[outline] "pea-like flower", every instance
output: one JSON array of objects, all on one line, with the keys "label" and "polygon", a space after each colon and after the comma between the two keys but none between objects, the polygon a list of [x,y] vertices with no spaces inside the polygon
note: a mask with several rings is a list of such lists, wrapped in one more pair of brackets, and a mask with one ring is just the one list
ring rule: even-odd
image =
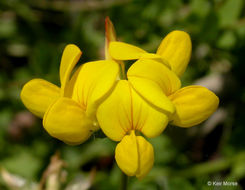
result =
[{"label": "pea-like flower", "polygon": [[120,141],[116,148],[115,157],[119,166],[127,175],[141,178],[145,176],[153,166],[154,158],[153,148],[151,144],[145,140],[145,139],[141,134],[147,137],[157,137],[164,129],[169,121],[166,114],[154,108],[145,101],[135,92],[130,84],[127,80],[120,80],[111,94],[99,107],[97,111],[97,118],[103,132],[111,139],[115,141]]},{"label": "pea-like flower", "polygon": [[200,123],[206,119],[216,110],[219,100],[217,96],[206,88],[199,86],[190,86],[181,88],[181,82],[179,78],[186,68],[190,59],[191,51],[191,41],[187,33],[179,31],[174,31],[167,36],[162,42],[158,49],[156,54],[148,53],[137,47],[121,42],[111,41],[109,47],[109,53],[112,59],[119,60],[131,60],[138,59],[129,69],[127,73],[127,80],[120,80],[117,84],[111,95],[99,106],[97,113],[97,118],[104,133],[111,139],[115,141],[120,141],[117,146],[115,152],[115,157],[118,165],[127,175],[142,178],[149,172],[153,165],[154,161],[154,150],[152,146],[142,135],[148,138],[159,136],[170,120],[175,125],[182,127],[189,127]]},{"label": "pea-like flower", "polygon": [[[163,39],[156,53],[149,53],[135,46],[121,42],[117,42],[114,28],[109,18],[106,18],[106,27],[105,60],[99,61],[89,62],[79,66],[72,76],[71,75],[82,53],[78,47],[74,45],[68,45],[65,49],[62,56],[60,67],[60,78],[61,88],[43,79],[34,79],[28,82],[23,88],[21,94],[21,98],[25,106],[34,114],[43,119],[43,126],[50,135],[69,144],[73,145],[82,143],[90,137],[93,132],[99,129],[98,123],[106,136],[115,141],[119,142],[116,147],[115,154],[116,162],[123,172],[130,176],[135,176],[140,179],[144,177],[151,169],[154,163],[154,150],[152,146],[146,139],[160,135],[169,122],[177,126],[184,127],[190,127],[199,124],[210,116],[217,108],[219,101],[218,97],[206,88],[199,86],[188,86],[181,89],[181,82],[179,78],[185,71],[191,55],[191,41],[189,36],[186,32],[176,31],[172,32]],[[123,60],[137,60],[129,69],[126,75]]]},{"label": "pea-like flower", "polygon": [[[127,73],[128,80],[135,90],[139,94],[147,101],[155,107],[165,112],[166,110],[166,96],[172,102],[173,106],[170,111],[174,113],[170,118],[170,119],[174,125],[182,127],[190,127],[199,124],[205,120],[217,109],[219,102],[218,97],[212,92],[206,88],[201,86],[195,86],[193,85],[181,88],[181,82],[179,78],[185,70],[189,61],[191,53],[191,41],[189,35],[182,31],[173,31],[164,38],[159,47],[155,55],[161,56],[161,59],[150,58],[145,56],[148,53],[141,49],[132,45],[120,42],[111,42],[109,49],[112,58],[121,60],[138,59],[129,69]],[[127,52],[131,52],[128,55]],[[167,64],[170,68],[166,66]]]},{"label": "pea-like flower", "polygon": [[69,144],[80,144],[89,138],[93,132],[98,129],[98,127],[95,116],[96,110],[101,101],[106,97],[114,86],[119,72],[119,68],[117,63],[111,60],[89,62],[82,65],[78,68],[71,78],[70,77],[71,73],[78,61],[82,53],[78,47],[74,45],[67,45],[62,56],[60,68],[60,78],[61,88],[43,79],[34,79],[25,84],[21,93],[21,98],[24,104],[31,112],[39,117],[43,118],[43,126],[50,135]]},{"label": "pea-like flower", "polygon": [[[138,178],[142,178],[149,172],[153,165],[154,161],[154,150],[152,146],[142,135],[146,137],[155,137],[162,133],[168,123],[168,114],[173,112],[173,106],[170,100],[166,97],[166,102],[164,103],[166,112],[162,112],[156,109],[135,92],[135,91],[127,80],[123,79],[125,75],[123,68],[124,68],[124,62],[116,60],[121,67],[121,79],[117,84],[115,88],[110,95],[99,107],[97,111],[97,118],[103,132],[111,139],[115,141],[119,141],[115,151],[115,157],[118,165],[124,173],[130,176],[135,176]],[[113,25],[108,17],[106,20],[106,41],[108,45],[117,39]],[[106,57],[113,59],[110,54]],[[108,49],[106,47],[106,53],[108,53]]]}]

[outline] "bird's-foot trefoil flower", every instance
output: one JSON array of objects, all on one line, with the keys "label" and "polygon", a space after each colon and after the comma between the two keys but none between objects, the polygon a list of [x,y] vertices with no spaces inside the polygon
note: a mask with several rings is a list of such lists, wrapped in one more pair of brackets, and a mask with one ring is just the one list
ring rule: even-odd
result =
[{"label": "bird's-foot trefoil flower", "polygon": [[[128,80],[135,90],[147,101],[157,108],[163,111],[166,111],[166,106],[161,102],[165,102],[166,96],[167,96],[174,106],[175,111],[171,112],[174,114],[169,118],[173,121],[171,123],[177,126],[184,127],[190,127],[199,124],[205,120],[217,109],[219,102],[218,97],[212,92],[206,88],[201,86],[188,86],[181,89],[181,82],[178,76],[181,76],[187,67],[190,58],[191,50],[191,43],[189,35],[187,33],[179,31],[173,31],[164,38],[157,51],[157,55],[162,56],[162,61],[141,56],[143,53],[139,53],[135,46],[130,45],[118,42],[112,42],[109,48],[111,56],[116,59],[125,60],[130,58],[126,56],[125,52],[131,51],[131,59],[139,59],[128,69],[127,76]],[[171,70],[165,66],[170,65]],[[167,62],[164,64],[161,62]]]},{"label": "bird's-foot trefoil flower", "polygon": [[[164,130],[168,123],[170,115],[174,113],[175,109],[174,106],[167,96],[163,92],[161,96],[166,96],[160,102],[162,110],[157,108],[150,102],[145,99],[139,94],[138,95],[127,80],[120,80],[110,96],[102,103],[98,109],[97,114],[98,121],[104,133],[110,138],[115,141],[120,141],[116,148],[115,155],[118,166],[129,176],[135,176],[139,178],[143,178],[148,173],[152,167],[154,162],[154,153],[152,145],[142,136],[143,135],[149,138],[158,136]],[[105,50],[106,58],[114,60],[121,66],[121,72],[124,72],[120,79],[126,79],[125,75],[124,64],[121,60],[116,60],[110,53],[109,47],[116,41],[116,36],[114,28],[108,17],[106,20],[106,45]],[[144,59],[154,60],[159,61],[159,64],[165,64],[165,62],[159,55],[146,53],[145,52]],[[146,89],[150,96],[155,96],[154,84],[150,84],[143,78],[138,80],[144,86],[146,84],[150,90]],[[168,68],[166,72],[172,73]],[[129,158],[128,155],[135,155]],[[115,111],[115,105],[117,105],[117,109]],[[176,81],[178,81],[178,77],[176,76]]]},{"label": "bird's-foot trefoil flower", "polygon": [[[168,123],[168,115],[174,112],[174,107],[171,102],[167,97],[162,102],[165,112],[160,112],[153,107],[134,91],[132,87],[129,84],[127,80],[120,80],[110,96],[102,103],[97,112],[97,117],[100,125],[105,134],[114,141],[120,141],[116,149],[115,157],[118,165],[127,175],[142,178],[149,172],[153,165],[154,159],[153,147],[141,134],[147,137],[154,137],[160,135]],[[116,34],[112,23],[107,17],[106,22],[106,45],[105,50],[106,58],[114,60],[120,65],[121,71],[120,79],[126,79],[126,76],[124,68],[124,63],[120,60],[116,60],[111,57],[108,50],[109,44],[116,41]],[[128,155],[135,155],[129,158]],[[117,105],[116,111],[115,109],[115,105]]]},{"label": "bird's-foot trefoil flower", "polygon": [[70,77],[71,73],[79,59],[81,55],[80,49],[74,45],[68,45],[63,52],[60,68],[60,74],[61,88],[57,87],[57,86],[42,79],[33,79],[24,86],[21,93],[21,98],[24,104],[31,112],[40,117],[43,117],[43,126],[50,135],[69,144],[80,144],[89,138],[93,131],[98,130],[98,125],[96,125],[96,118],[95,116],[96,110],[101,101],[108,95],[115,84],[119,72],[119,68],[117,63],[111,60],[97,61],[86,63],[78,68],[71,78]]},{"label": "bird's-foot trefoil flower", "polygon": [[60,79],[61,87],[59,87],[45,80],[41,79],[33,79],[26,83],[23,88],[20,95],[22,101],[27,108],[35,115],[41,118],[43,118],[44,115],[49,106],[55,101],[59,98],[64,96],[68,93],[68,89],[67,89],[70,78],[70,75],[74,67],[80,58],[82,54],[81,50],[76,46],[71,44],[67,45],[63,53],[60,66]]},{"label": "bird's-foot trefoil flower", "polygon": [[159,136],[168,124],[168,118],[165,113],[155,109],[140,97],[133,89],[127,80],[120,80],[111,94],[99,107],[97,111],[97,118],[103,132],[111,139],[115,141],[120,141],[116,148],[116,152],[115,155],[118,166],[129,176],[134,176],[141,178],[145,176],[153,166],[154,158],[153,147],[142,135],[149,138]]},{"label": "bird's-foot trefoil flower", "polygon": [[[60,87],[42,79],[34,79],[28,82],[23,88],[21,94],[21,98],[25,106],[34,114],[43,119],[43,126],[50,135],[69,144],[73,145],[82,143],[90,137],[93,132],[99,129],[99,124],[105,135],[111,139],[118,142],[115,152],[116,162],[123,172],[130,176],[135,176],[140,179],[147,175],[154,163],[154,149],[147,139],[158,136],[163,132],[169,122],[177,126],[184,127],[189,127],[199,124],[210,116],[217,108],[219,101],[218,97],[206,88],[199,86],[188,86],[181,89],[181,82],[179,78],[185,71],[190,59],[191,51],[191,40],[187,33],[180,31],[174,31],[167,35],[162,41],[156,53],[149,53],[135,46],[128,44],[116,41],[116,34],[112,23],[109,18],[106,18],[106,23],[105,60],[89,62],[79,66],[76,70],[74,69],[82,53],[78,47],[74,45],[68,45],[64,50],[60,66]],[[137,60],[129,69],[126,74],[123,60]],[[74,75],[70,74],[75,70]]]}]

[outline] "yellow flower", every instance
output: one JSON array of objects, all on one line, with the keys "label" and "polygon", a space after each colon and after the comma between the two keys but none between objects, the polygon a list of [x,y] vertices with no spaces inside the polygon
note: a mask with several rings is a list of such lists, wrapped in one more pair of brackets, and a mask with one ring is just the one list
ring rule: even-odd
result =
[{"label": "yellow flower", "polygon": [[145,140],[142,136],[138,136],[142,133],[145,137],[156,137],[164,130],[168,122],[168,117],[162,112],[155,109],[140,97],[133,89],[127,80],[120,80],[111,94],[98,108],[97,113],[97,118],[102,130],[109,138],[115,141],[122,141],[117,145],[116,152],[116,160],[119,166],[127,175],[141,178],[145,176],[153,166],[154,158],[153,148],[151,144]]},{"label": "yellow flower", "polygon": [[[147,53],[143,50],[134,46],[120,42],[111,42],[109,49],[111,56],[115,59],[125,60],[132,59],[138,59],[128,70],[127,75],[129,83],[133,86],[134,90],[148,102],[158,109],[164,112],[168,111],[174,115],[171,116],[172,124],[182,127],[190,127],[199,124],[208,118],[217,108],[219,103],[219,99],[214,93],[203,87],[199,86],[188,86],[180,89],[181,83],[178,76],[180,76],[185,70],[189,61],[191,53],[191,41],[189,36],[187,33],[180,31],[173,31],[164,38],[159,47],[155,55],[163,57],[162,59],[158,59],[146,57]],[[170,100],[174,106],[172,108],[169,103],[168,109],[166,109],[166,96]],[[170,66],[171,70],[166,66],[166,64]]]},{"label": "yellow flower", "polygon": [[149,172],[153,165],[154,161],[154,150],[152,146],[141,134],[148,138],[155,137],[161,134],[171,118],[173,124],[183,127],[187,127],[195,125],[203,121],[214,112],[218,105],[218,98],[210,91],[203,87],[197,86],[191,86],[180,89],[181,85],[179,77],[185,70],[189,61],[191,52],[191,42],[188,34],[178,31],[174,31],[167,36],[162,42],[156,54],[148,53],[141,49],[131,45],[120,42],[115,42],[115,32],[113,34],[112,40],[108,41],[109,47],[110,59],[122,60],[139,59],[129,69],[127,73],[128,80],[120,80],[110,95],[99,107],[97,111],[97,118],[103,132],[111,139],[115,141],[120,141],[117,146],[115,152],[115,157],[118,165],[127,175],[142,178]]},{"label": "yellow flower", "polygon": [[[154,151],[152,146],[145,138],[139,135],[143,134],[147,137],[154,137],[159,135],[165,128],[168,122],[168,118],[166,114],[155,109],[140,97],[133,89],[127,80],[120,80],[110,95],[99,107],[97,111],[97,118],[103,132],[111,139],[115,141],[120,141],[117,146],[115,152],[115,157],[118,165],[124,173],[130,176],[135,176],[141,179],[149,172],[153,165],[154,161]],[[105,50],[108,59],[113,59],[108,52],[108,48],[109,44],[116,40],[116,36],[114,28],[108,17],[106,20],[106,46]],[[125,78],[124,63],[121,61],[116,60],[121,67],[121,79]]]},{"label": "yellow flower", "polygon": [[60,70],[60,78],[61,88],[45,80],[41,79],[34,79],[25,84],[21,92],[21,97],[22,101],[24,104],[32,113],[41,118],[43,118],[44,114],[49,106],[56,100],[60,97],[65,95],[68,91],[67,90],[67,84],[69,81],[69,79],[71,72],[82,54],[82,53],[78,47],[74,45],[67,45],[63,53],[61,61]]},{"label": "yellow flower", "polygon": [[119,72],[119,68],[117,63],[111,60],[98,61],[86,63],[79,67],[70,80],[71,73],[79,59],[81,55],[80,49],[74,45],[67,45],[62,56],[60,68],[60,76],[61,88],[49,82],[42,79],[34,79],[28,82],[23,88],[21,94],[21,98],[24,104],[31,112],[40,117],[43,118],[43,123],[44,127],[50,135],[67,143],[68,144],[80,144],[89,138],[93,131],[97,130],[99,128],[96,124],[95,113],[97,108],[100,103],[110,92],[114,85]]}]

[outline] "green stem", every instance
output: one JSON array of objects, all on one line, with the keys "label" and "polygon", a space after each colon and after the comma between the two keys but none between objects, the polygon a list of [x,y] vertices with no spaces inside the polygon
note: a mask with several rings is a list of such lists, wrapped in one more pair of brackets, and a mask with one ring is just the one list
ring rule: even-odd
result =
[{"label": "green stem", "polygon": [[230,167],[231,163],[231,160],[227,159],[220,159],[220,160],[209,162],[203,163],[192,167],[181,171],[177,172],[177,175],[188,177],[199,176],[201,176],[205,174],[216,173],[216,172],[224,170]]},{"label": "green stem", "polygon": [[127,190],[128,176],[122,172],[121,179],[121,185],[120,190]]},{"label": "green stem", "polygon": [[235,163],[239,160],[245,160],[245,153],[244,151],[240,153],[235,155],[232,157],[214,160],[215,161],[210,161],[198,164],[189,168],[177,171],[168,171],[168,176],[177,176],[190,177],[201,176],[207,174],[215,173],[229,168]]}]

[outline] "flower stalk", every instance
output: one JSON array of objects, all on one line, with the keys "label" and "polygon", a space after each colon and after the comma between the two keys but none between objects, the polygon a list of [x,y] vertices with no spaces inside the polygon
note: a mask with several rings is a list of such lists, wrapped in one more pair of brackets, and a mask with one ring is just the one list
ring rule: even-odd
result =
[{"label": "flower stalk", "polygon": [[120,190],[127,190],[128,180],[129,177],[125,174],[122,172],[121,177],[121,185]]}]

